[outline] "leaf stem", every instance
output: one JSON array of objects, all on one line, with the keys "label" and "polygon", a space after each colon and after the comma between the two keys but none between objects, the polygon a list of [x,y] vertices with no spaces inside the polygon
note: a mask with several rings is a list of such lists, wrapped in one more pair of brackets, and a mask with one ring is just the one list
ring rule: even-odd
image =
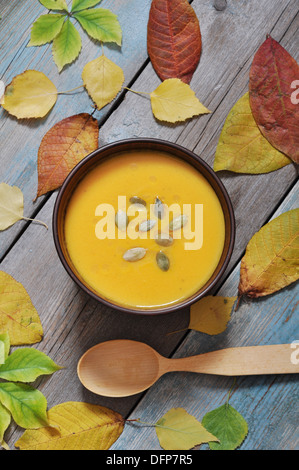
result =
[{"label": "leaf stem", "polygon": [[132,92],[136,94],[140,94],[149,95],[152,93],[144,92],[136,91],[127,87],[124,87],[122,88]]},{"label": "leaf stem", "polygon": [[177,429],[167,426],[161,425],[156,423],[152,423],[144,422],[139,419],[128,419],[125,421],[130,422],[135,422],[146,425],[147,426],[154,427],[158,427],[160,428],[178,432],[184,434],[188,434],[186,435],[192,434],[192,432],[186,431],[180,430],[182,429]]},{"label": "leaf stem", "polygon": [[74,91],[84,87],[84,85],[80,85],[82,86],[79,86],[69,90],[60,92],[57,92],[57,95],[70,93]]},{"label": "leaf stem", "polygon": [[234,377],[234,380],[232,385],[229,390],[226,401],[226,405],[228,405],[231,394],[234,387],[236,383],[236,377]]},{"label": "leaf stem", "polygon": [[34,222],[42,225],[48,230],[48,228],[47,224],[46,224],[43,222],[37,219],[28,218],[26,217],[22,217],[22,221],[23,220]]}]

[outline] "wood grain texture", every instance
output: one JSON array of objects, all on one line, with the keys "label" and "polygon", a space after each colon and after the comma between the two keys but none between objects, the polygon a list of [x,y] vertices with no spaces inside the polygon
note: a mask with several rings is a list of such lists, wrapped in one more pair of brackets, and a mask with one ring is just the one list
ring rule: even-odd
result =
[{"label": "wood grain texture", "polygon": [[[147,342],[165,356],[171,356],[184,337],[186,333],[166,334],[189,326],[189,310],[156,317],[125,315],[96,303],[76,287],[62,267],[55,251],[51,231],[31,223],[22,234],[22,222],[13,228],[0,234],[1,254],[10,249],[1,264],[1,269],[14,276],[27,290],[41,318],[44,330],[44,339],[37,347],[65,368],[46,380],[40,380],[37,385],[47,398],[49,407],[70,400],[85,401],[109,407],[127,416],[140,399],[141,395],[123,399],[109,399],[92,394],[82,387],[76,375],[77,361],[88,348],[102,341],[124,338]],[[115,103],[94,115],[101,123],[99,145],[132,137],[156,137],[178,143],[194,151],[212,166],[219,135],[229,110],[248,88],[249,70],[254,53],[269,32],[298,60],[298,38],[297,34],[298,4],[296,0],[281,2],[277,0],[228,2],[225,12],[217,12],[210,1],[195,0],[191,3],[201,21],[203,51],[199,65],[191,81],[191,86],[199,98],[214,113],[177,125],[162,125],[153,119],[148,99],[128,92]],[[41,122],[18,122],[0,111],[1,180],[21,187],[25,195],[25,215],[30,216],[36,209],[39,218],[50,225],[56,194],[33,205],[37,184],[37,151],[42,137],[56,122],[70,115],[93,110],[87,93],[79,92],[71,96],[60,96],[57,105],[47,119]],[[296,378],[242,378],[233,392],[231,402],[249,422],[251,435],[241,448],[298,448],[295,431]],[[214,350],[219,347],[288,342],[298,333],[295,318],[298,301],[297,287],[293,286],[272,297],[240,306],[225,333],[211,338],[197,332],[189,333],[175,357]],[[296,179],[296,167],[289,166],[267,175],[237,175],[222,171],[220,175],[229,192],[236,212],[237,234],[235,249],[226,276],[234,269],[251,237],[272,215]],[[99,55],[99,47],[84,36],[83,50],[77,62],[58,75],[48,46],[41,48],[26,48],[32,19],[16,6],[20,2],[0,0],[11,17],[6,19],[4,34],[12,48],[12,53],[6,50],[6,62],[0,70],[6,81],[27,68],[36,68],[47,74],[60,89],[68,89],[78,85],[83,64]],[[131,416],[155,422],[172,406],[182,406],[201,420],[203,413],[224,402],[232,380],[182,375],[164,376],[157,385],[147,393]],[[107,0],[100,4],[117,12],[124,31],[124,43],[121,51],[117,48],[107,49],[107,56],[124,68],[127,83],[135,90],[152,91],[161,83],[151,65],[146,65],[146,24],[150,1],[118,0],[112,4]],[[126,425],[125,431],[114,447],[120,449],[160,448],[153,428],[136,429],[136,425]],[[227,296],[236,295],[239,278],[237,267],[222,286],[220,293]],[[298,186],[292,192],[280,208],[293,207],[298,196]],[[23,432],[12,426],[5,439],[12,445]],[[33,11],[36,0],[27,0],[26,5]],[[22,235],[14,245],[14,237]]]},{"label": "wood grain texture", "polygon": [[[273,450],[278,449],[299,449],[299,437],[297,432],[298,412],[293,409],[298,398],[298,375],[286,375],[284,376],[257,376],[237,378],[229,403],[240,412],[248,423],[249,434],[239,449]],[[299,338],[298,320],[296,316],[299,311],[299,284],[297,283],[267,298],[244,303],[233,313],[227,329],[219,335],[211,336],[195,331],[190,331],[173,357],[180,358],[228,347],[291,343]],[[130,419],[139,419],[144,422],[155,423],[172,407],[183,407],[200,421],[207,412],[223,404],[226,400],[229,389],[234,383],[234,379],[181,372],[166,375],[160,379],[144,397],[130,415]],[[128,423],[123,434],[111,449],[150,449],[161,450],[154,428],[132,423]],[[239,278],[239,264],[219,291],[219,295],[231,296],[237,293]],[[274,216],[298,206],[299,182],[274,215]],[[208,449],[205,444],[201,449]],[[290,348],[290,354],[294,350]]]}]

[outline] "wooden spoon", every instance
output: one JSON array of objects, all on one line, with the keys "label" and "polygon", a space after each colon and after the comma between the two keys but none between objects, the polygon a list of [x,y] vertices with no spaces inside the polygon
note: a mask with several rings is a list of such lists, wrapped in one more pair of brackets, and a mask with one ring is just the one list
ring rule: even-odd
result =
[{"label": "wooden spoon", "polygon": [[185,358],[171,359],[162,356],[149,346],[143,343],[129,340],[114,340],[101,343],[88,350],[79,361],[77,370],[79,378],[83,385],[92,392],[103,396],[118,397],[130,396],[143,391],[150,387],[166,372],[184,371],[228,376],[299,373],[299,364],[292,363],[291,358],[292,349],[290,344],[229,348]]}]

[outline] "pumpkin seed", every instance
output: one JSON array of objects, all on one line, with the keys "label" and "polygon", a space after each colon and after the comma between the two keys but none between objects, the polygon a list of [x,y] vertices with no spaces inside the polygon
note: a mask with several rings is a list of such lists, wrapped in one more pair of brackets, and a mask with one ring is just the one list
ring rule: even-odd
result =
[{"label": "pumpkin seed", "polygon": [[165,271],[165,272],[169,270],[170,264],[169,258],[161,251],[157,253],[156,257],[156,261],[159,268],[163,271]]},{"label": "pumpkin seed", "polygon": [[159,198],[160,197],[156,197],[155,201],[154,210],[154,214],[160,219],[162,219],[164,215],[164,206],[162,202]]},{"label": "pumpkin seed", "polygon": [[124,231],[126,228],[129,222],[129,219],[127,215],[123,210],[119,210],[116,214],[115,218],[115,222],[120,231]]},{"label": "pumpkin seed", "polygon": [[173,242],[173,238],[169,235],[164,233],[159,233],[155,236],[155,240],[158,245],[165,247],[171,246]]},{"label": "pumpkin seed", "polygon": [[139,224],[139,231],[144,232],[146,232],[150,230],[155,226],[156,222],[156,221],[152,219],[149,219],[144,221]]},{"label": "pumpkin seed", "polygon": [[187,223],[188,219],[188,217],[187,216],[183,214],[176,217],[171,221],[169,225],[169,229],[172,231],[177,230],[181,228]]},{"label": "pumpkin seed", "polygon": [[134,203],[129,206],[130,208],[130,210],[138,211],[139,212],[144,211],[145,213],[147,209],[146,208],[143,204]]},{"label": "pumpkin seed", "polygon": [[144,206],[146,206],[146,201],[145,201],[141,198],[137,196],[134,196],[129,199],[129,200],[131,204],[140,204]]},{"label": "pumpkin seed", "polygon": [[124,253],[123,258],[124,260],[132,262],[137,261],[141,259],[145,256],[146,252],[146,249],[141,247],[136,247],[128,250]]}]

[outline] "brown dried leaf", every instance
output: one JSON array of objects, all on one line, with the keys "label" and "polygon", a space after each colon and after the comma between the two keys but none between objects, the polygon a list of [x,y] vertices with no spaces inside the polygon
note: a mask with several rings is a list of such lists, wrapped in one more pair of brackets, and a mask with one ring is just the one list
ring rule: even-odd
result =
[{"label": "brown dried leaf", "polygon": [[299,163],[299,134],[298,130],[299,114],[299,107],[292,98],[293,89],[292,82],[299,77],[299,67],[297,63],[287,51],[277,42],[269,36],[256,53],[251,66],[249,88],[251,109],[254,117],[262,133],[273,146],[288,156],[297,163]]},{"label": "brown dried leaf", "polygon": [[37,197],[60,187],[71,170],[86,156],[98,148],[98,139],[99,129],[97,120],[87,113],[82,113],[65,119],[59,122],[50,129],[44,137],[41,143],[38,154],[38,188]]},{"label": "brown dried leaf", "polygon": [[153,0],[151,7],[148,24],[148,32],[147,41],[148,51],[152,64],[161,80],[172,78],[178,78],[189,84],[200,59],[201,51],[201,34],[198,19],[192,7],[187,0]]}]

